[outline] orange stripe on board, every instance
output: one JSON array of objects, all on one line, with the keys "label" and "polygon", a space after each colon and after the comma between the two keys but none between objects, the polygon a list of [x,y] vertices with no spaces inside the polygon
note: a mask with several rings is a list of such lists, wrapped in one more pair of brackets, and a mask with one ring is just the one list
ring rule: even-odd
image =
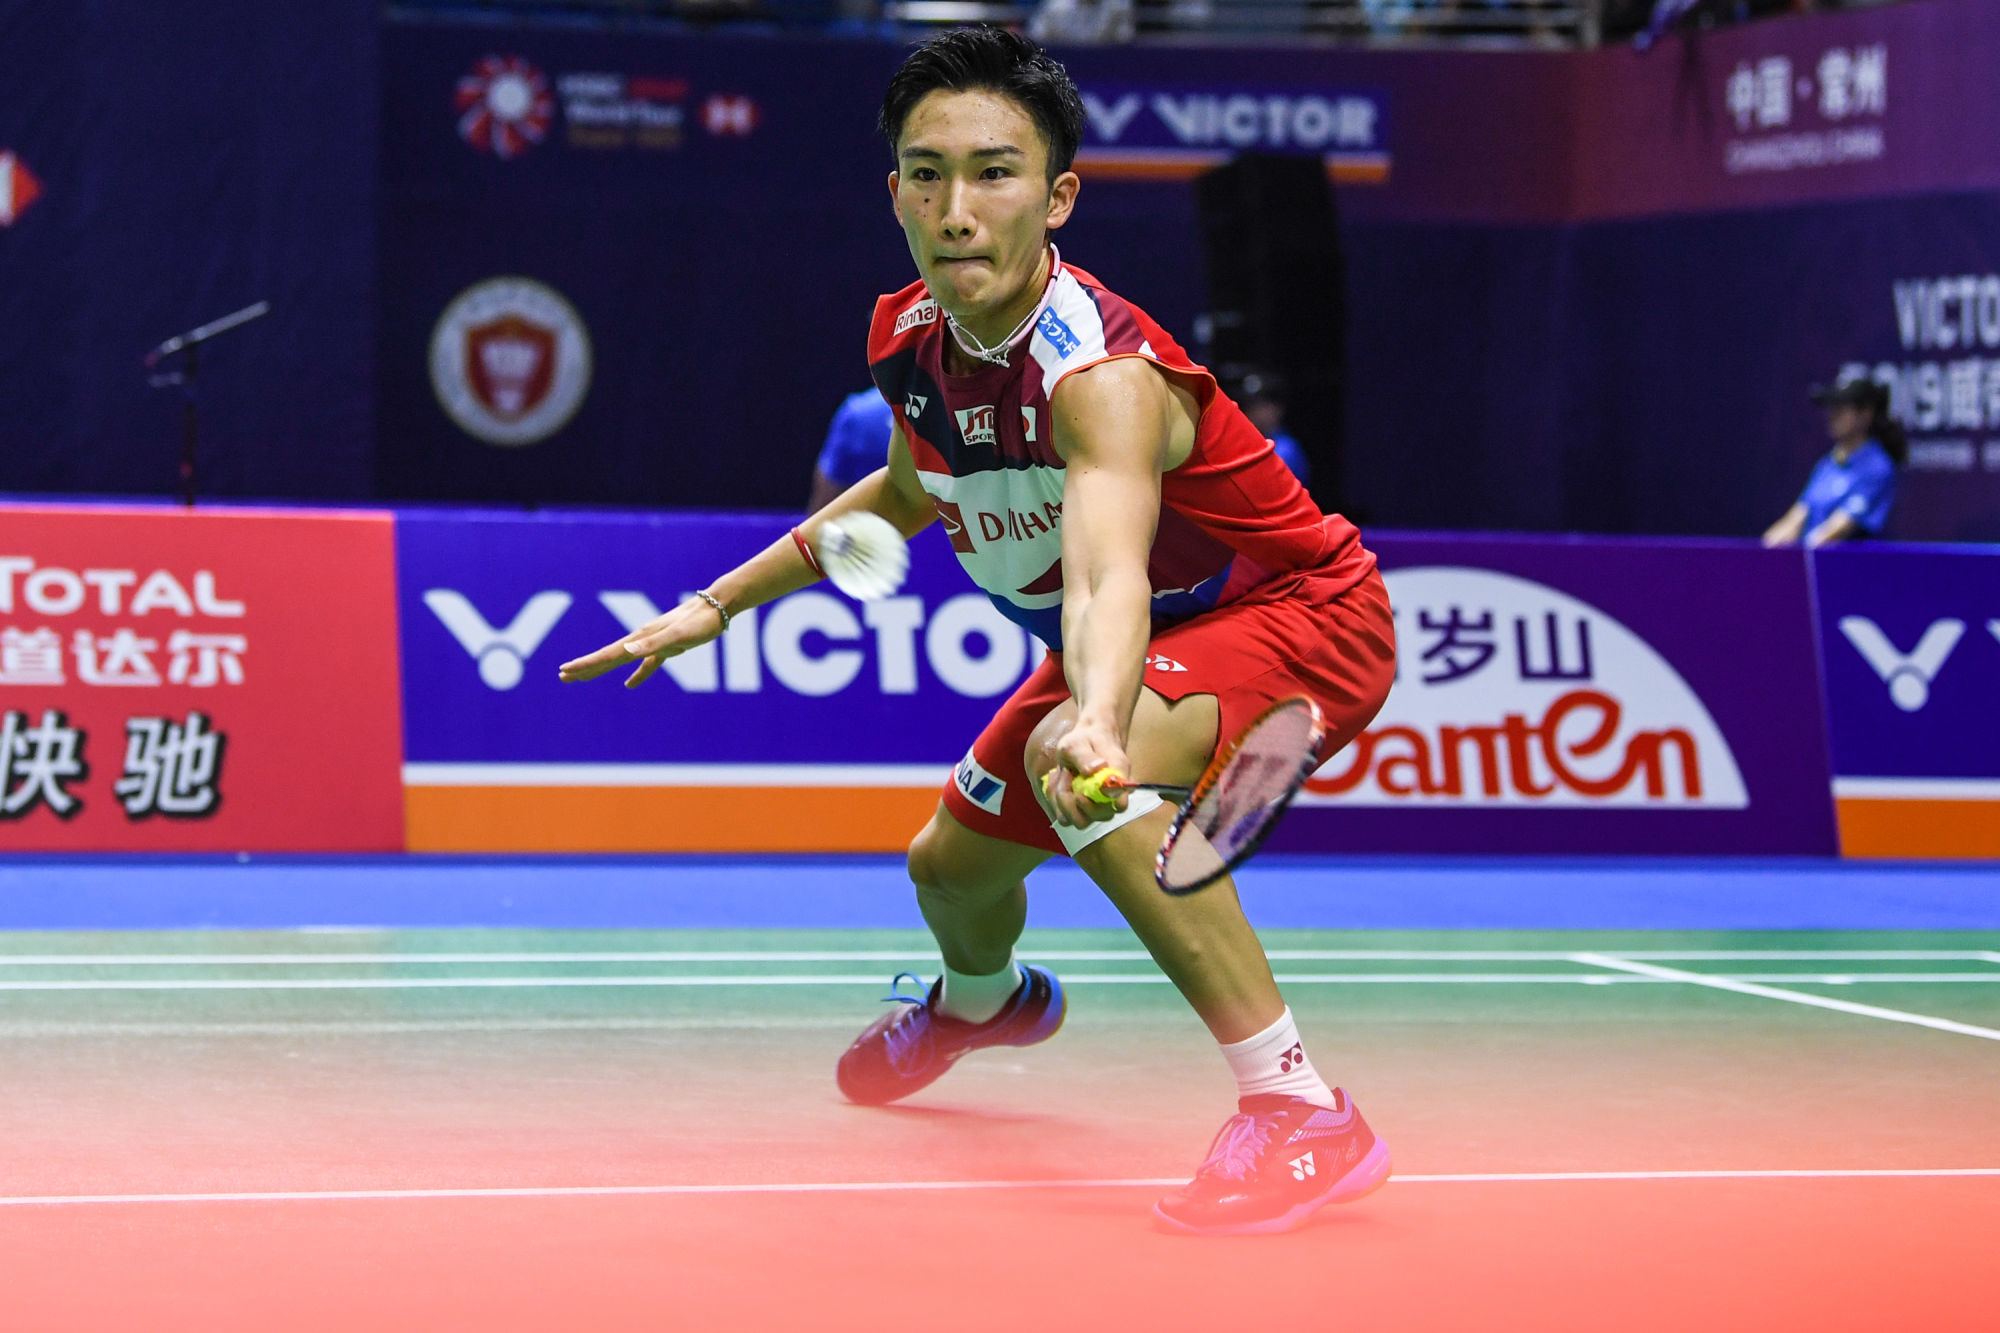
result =
[{"label": "orange stripe on board", "polygon": [[636,852],[902,852],[935,810],[939,793],[931,788],[493,787],[414,786],[404,788],[408,846],[411,851]]},{"label": "orange stripe on board", "polygon": [[1859,858],[1983,859],[2000,858],[2000,802],[1945,799],[1894,799],[1837,797],[1836,804],[1842,855]]}]

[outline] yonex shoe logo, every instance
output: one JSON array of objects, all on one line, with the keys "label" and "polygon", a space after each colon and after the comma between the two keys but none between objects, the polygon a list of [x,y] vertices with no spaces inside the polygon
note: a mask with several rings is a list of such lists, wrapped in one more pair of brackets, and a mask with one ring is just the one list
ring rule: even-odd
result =
[{"label": "yonex shoe logo", "polygon": [[1923,708],[1928,700],[1929,687],[1966,630],[1965,621],[1948,618],[1932,622],[1909,653],[1901,653],[1876,624],[1868,618],[1851,615],[1837,621],[1840,631],[1888,687],[1890,698],[1901,711],[1914,712]]},{"label": "yonex shoe logo", "polygon": [[1346,1147],[1344,1155],[1347,1161],[1352,1162],[1358,1158],[1358,1144],[1355,1140],[1350,1138]]},{"label": "yonex shoe logo", "polygon": [[1293,1047],[1282,1053],[1279,1059],[1280,1073],[1290,1073],[1295,1067],[1302,1066],[1305,1062],[1305,1056],[1301,1043],[1295,1043]]},{"label": "yonex shoe logo", "polygon": [[1316,1167],[1313,1153],[1309,1152],[1293,1160],[1289,1164],[1292,1168],[1294,1179],[1302,1182],[1308,1178],[1316,1175]]}]

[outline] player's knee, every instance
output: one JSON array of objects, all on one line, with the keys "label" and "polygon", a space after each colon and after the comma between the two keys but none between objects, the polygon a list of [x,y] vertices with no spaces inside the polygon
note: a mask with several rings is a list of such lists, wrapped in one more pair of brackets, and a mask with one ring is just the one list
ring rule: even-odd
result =
[{"label": "player's knee", "polygon": [[908,874],[921,896],[950,897],[970,889],[974,878],[959,856],[953,854],[948,834],[933,818],[909,845],[906,861]]}]

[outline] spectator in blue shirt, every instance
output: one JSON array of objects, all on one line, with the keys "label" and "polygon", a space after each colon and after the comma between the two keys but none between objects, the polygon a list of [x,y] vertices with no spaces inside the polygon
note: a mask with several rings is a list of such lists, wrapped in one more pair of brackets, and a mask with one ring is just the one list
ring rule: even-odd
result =
[{"label": "spectator in blue shirt", "polygon": [[1833,448],[1818,461],[1798,501],[1763,534],[1766,547],[1802,543],[1809,548],[1855,538],[1879,536],[1885,527],[1895,495],[1897,471],[1907,456],[1908,443],[1901,427],[1890,415],[1888,389],[1872,380],[1856,378],[1827,389],[1814,390],[1814,401],[1824,408]]},{"label": "spectator in blue shirt", "polygon": [[1256,427],[1271,441],[1278,456],[1303,484],[1309,480],[1309,466],[1303,447],[1284,430],[1285,398],[1283,381],[1275,374],[1259,371],[1245,375],[1240,385],[1239,404]]},{"label": "spectator in blue shirt", "polygon": [[819,454],[808,505],[808,513],[818,510],[844,490],[886,465],[888,447],[893,428],[893,417],[890,407],[876,390],[871,389],[848,396],[837,410]]}]

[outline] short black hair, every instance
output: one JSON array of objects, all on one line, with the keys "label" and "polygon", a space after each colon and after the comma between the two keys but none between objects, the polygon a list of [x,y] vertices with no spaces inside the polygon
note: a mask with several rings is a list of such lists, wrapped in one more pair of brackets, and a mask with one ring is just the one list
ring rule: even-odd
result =
[{"label": "short black hair", "polygon": [[889,82],[877,126],[894,153],[908,115],[921,99],[933,91],[989,90],[1010,97],[1023,107],[1047,143],[1049,180],[1071,169],[1084,131],[1085,113],[1080,94],[1064,67],[1026,37],[1000,27],[975,26],[950,30],[931,37],[914,48]]}]

